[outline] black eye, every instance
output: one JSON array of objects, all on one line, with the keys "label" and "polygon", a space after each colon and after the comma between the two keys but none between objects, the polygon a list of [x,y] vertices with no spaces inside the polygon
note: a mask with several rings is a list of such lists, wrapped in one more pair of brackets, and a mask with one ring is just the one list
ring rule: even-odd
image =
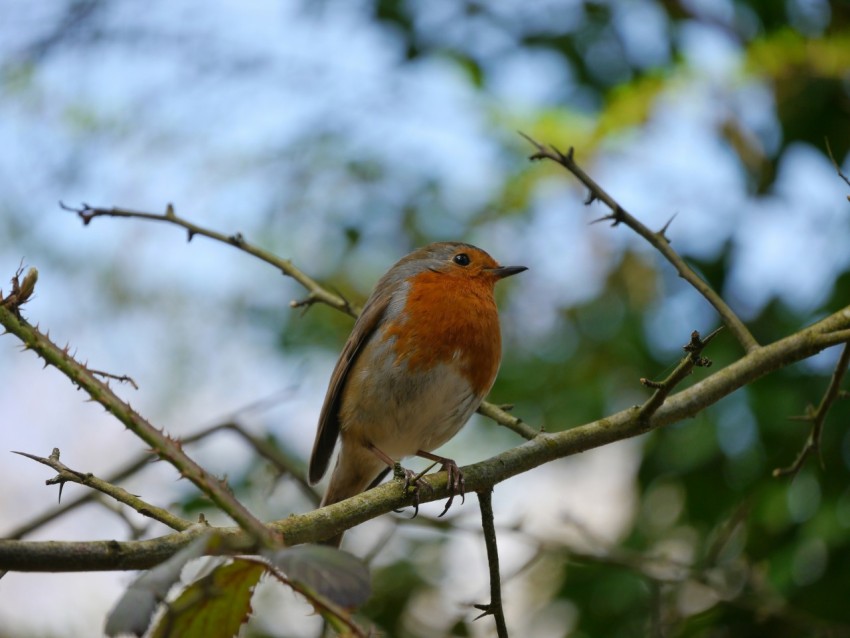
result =
[{"label": "black eye", "polygon": [[469,256],[465,253],[459,253],[453,257],[453,262],[461,266],[466,266],[470,264],[470,260]]}]

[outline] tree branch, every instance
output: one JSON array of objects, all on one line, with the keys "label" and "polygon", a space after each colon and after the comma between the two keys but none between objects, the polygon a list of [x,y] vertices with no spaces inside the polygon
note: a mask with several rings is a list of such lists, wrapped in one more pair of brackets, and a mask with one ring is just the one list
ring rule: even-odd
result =
[{"label": "tree branch", "polygon": [[623,223],[646,240],[670,262],[681,277],[693,286],[719,313],[724,323],[742,346],[746,352],[751,352],[760,346],[741,320],[715,291],[687,265],[683,258],[671,248],[666,232],[669,222],[659,232],[653,232],[623,208],[574,161],[574,150],[572,146],[565,155],[553,147],[541,144],[523,133],[519,133],[536,148],[537,152],[530,156],[531,160],[548,159],[564,167],[589,189],[590,194],[585,204],[589,204],[596,200],[602,201],[612,212],[598,221],[611,220],[613,226]]},{"label": "tree branch", "polygon": [[171,463],[183,477],[187,478],[212,499],[216,505],[231,516],[242,528],[251,533],[264,545],[275,545],[278,541],[274,535],[233,496],[223,481],[216,479],[183,452],[181,443],[163,433],[135,412],[130,405],[114,394],[108,384],[101,381],[84,365],[76,361],[68,352],[68,348],[62,349],[57,346],[45,335],[17,315],[18,307],[0,303],[0,322],[8,332],[13,334],[21,340],[27,349],[31,349],[46,362],[59,370],[153,449],[159,457]]},{"label": "tree branch", "polygon": [[76,208],[60,203],[61,208],[77,214],[86,226],[94,219],[100,217],[113,217],[130,218],[169,223],[187,229],[187,240],[191,241],[195,235],[204,236],[239,249],[277,268],[286,276],[293,278],[309,292],[307,300],[292,302],[293,308],[320,302],[355,317],[359,314],[359,308],[352,305],[340,295],[331,292],[299,269],[289,260],[280,257],[246,241],[241,233],[227,235],[202,227],[176,215],[172,205],[168,203],[165,214],[150,213],[120,208],[102,208],[92,207],[85,203]]},{"label": "tree branch", "polygon": [[487,551],[490,583],[490,602],[486,604],[477,604],[473,606],[483,612],[476,619],[489,615],[493,615],[496,626],[498,638],[508,638],[508,634],[501,597],[501,580],[496,533],[492,505],[492,488],[478,492],[479,505],[481,513],[483,533]]},{"label": "tree branch", "polygon": [[[790,336],[755,350],[697,383],[672,395],[643,424],[639,418],[640,407],[636,406],[581,426],[557,433],[540,433],[531,440],[487,460],[463,468],[467,490],[479,492],[517,475],[554,460],[638,435],[691,417],[738,389],[771,372],[812,356],[826,347],[835,344],[835,335],[850,328],[850,305],[822,320]],[[37,571],[81,571],[149,568],[167,558],[194,538],[194,526],[189,531],[146,541],[77,543],[0,541],[0,570]],[[412,503],[412,496],[406,495],[401,481],[392,481],[346,500],[305,514],[293,515],[269,524],[272,529],[284,535],[289,545],[315,541],[330,537],[366,521]],[[423,503],[447,498],[446,474],[440,473],[428,478],[434,490],[425,491],[418,496]],[[235,528],[219,528],[220,532],[232,537],[233,546],[247,552],[256,544],[251,536]]]},{"label": "tree branch", "polygon": [[827,389],[817,409],[812,410],[811,405],[802,420],[810,421],[812,425],[808,440],[792,464],[784,468],[776,468],[773,472],[773,477],[778,477],[797,474],[811,454],[819,454],[823,427],[828,411],[839,396],[841,383],[850,363],[850,343],[844,345],[844,347],[833,372]]},{"label": "tree branch", "polygon": [[74,471],[59,460],[60,453],[58,448],[54,448],[50,458],[45,458],[23,452],[12,452],[14,453],[29,458],[54,469],[58,472],[57,476],[46,481],[46,485],[60,484],[60,496],[64,482],[72,482],[92,488],[132,508],[140,514],[160,522],[177,531],[182,531],[191,526],[191,522],[174,515],[166,510],[147,503],[139,497],[128,492],[122,488],[96,477],[92,474]]}]

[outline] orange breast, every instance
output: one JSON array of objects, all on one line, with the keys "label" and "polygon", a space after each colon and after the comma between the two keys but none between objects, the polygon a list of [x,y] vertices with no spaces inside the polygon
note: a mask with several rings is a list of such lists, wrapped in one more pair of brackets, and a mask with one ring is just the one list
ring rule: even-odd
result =
[{"label": "orange breast", "polygon": [[412,371],[427,370],[440,363],[450,364],[453,360],[459,371],[470,383],[475,393],[481,397],[488,392],[495,378],[501,358],[501,340],[497,310],[493,294],[493,282],[483,278],[460,276],[444,273],[424,272],[409,279],[410,286],[404,310],[397,319],[388,325],[383,334],[383,340],[394,339],[393,348],[396,355],[396,363],[405,365]]}]

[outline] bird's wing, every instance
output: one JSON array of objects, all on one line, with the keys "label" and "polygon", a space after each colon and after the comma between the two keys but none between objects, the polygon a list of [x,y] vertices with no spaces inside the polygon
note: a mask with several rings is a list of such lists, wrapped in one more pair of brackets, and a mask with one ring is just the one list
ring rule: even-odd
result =
[{"label": "bird's wing", "polygon": [[332,374],[323,406],[320,415],[317,433],[310,461],[308,474],[310,483],[314,484],[320,480],[326,471],[335,446],[340,429],[339,416],[340,404],[349,373],[361,349],[375,331],[390,302],[391,295],[387,293],[382,295],[373,293],[356,322]]}]

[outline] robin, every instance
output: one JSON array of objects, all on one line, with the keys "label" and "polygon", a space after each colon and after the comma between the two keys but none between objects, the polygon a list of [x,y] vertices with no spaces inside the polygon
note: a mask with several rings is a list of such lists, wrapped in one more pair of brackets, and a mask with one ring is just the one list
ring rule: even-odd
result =
[{"label": "robin", "polygon": [[[501,360],[501,336],[493,289],[497,281],[528,269],[523,266],[500,266],[488,253],[474,246],[453,241],[428,244],[402,258],[380,279],[356,322],[332,374],[320,416],[309,468],[309,481],[314,485],[326,472],[338,437],[342,446],[321,506],[339,502],[378,484],[401,458],[414,455],[437,461],[448,474],[450,497],[443,514],[447,511],[456,493],[463,495],[463,478],[455,461],[430,453],[453,437],[476,410],[493,385]],[[342,534],[322,542],[332,545],[341,543]],[[414,475],[405,469],[408,480]]]}]

